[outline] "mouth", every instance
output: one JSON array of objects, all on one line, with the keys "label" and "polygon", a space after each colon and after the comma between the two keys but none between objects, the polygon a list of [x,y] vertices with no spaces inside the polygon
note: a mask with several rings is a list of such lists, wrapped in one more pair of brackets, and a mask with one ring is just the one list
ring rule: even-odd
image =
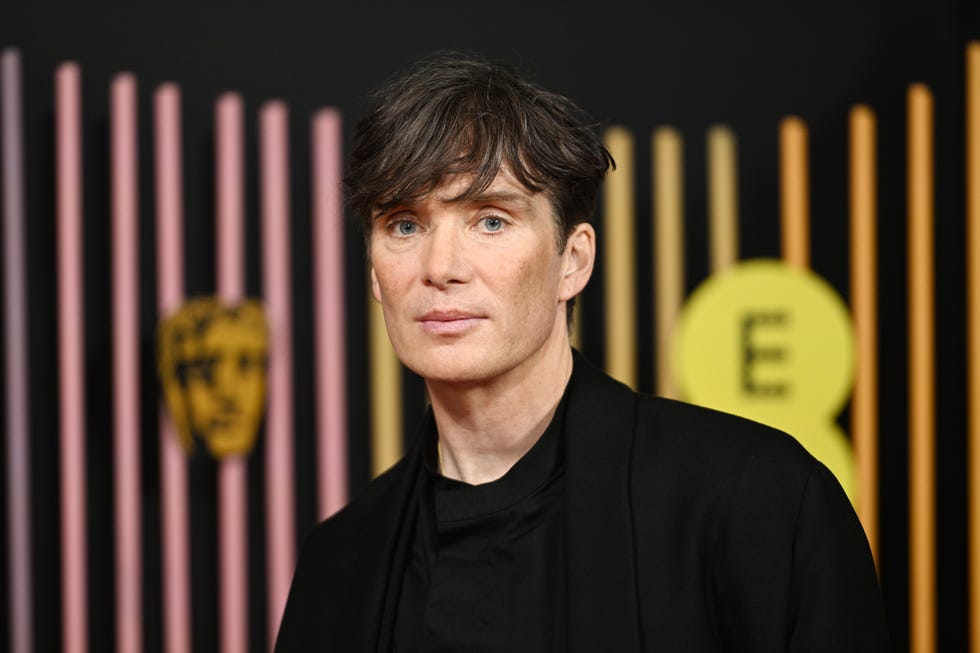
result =
[{"label": "mouth", "polygon": [[477,326],[486,317],[478,314],[461,311],[432,311],[420,317],[417,321],[423,330],[434,335],[459,335]]}]

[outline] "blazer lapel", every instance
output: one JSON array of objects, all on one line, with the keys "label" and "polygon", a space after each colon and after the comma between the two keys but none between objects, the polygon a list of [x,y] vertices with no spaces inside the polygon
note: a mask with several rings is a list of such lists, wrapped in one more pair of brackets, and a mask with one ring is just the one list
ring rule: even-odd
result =
[{"label": "blazer lapel", "polygon": [[347,551],[346,557],[349,561],[343,573],[343,592],[331,593],[319,626],[314,621],[313,628],[326,628],[325,634],[317,641],[332,642],[339,650],[382,651],[391,651],[394,625],[406,560],[411,550],[411,539],[418,513],[420,472],[425,429],[432,426],[431,416],[427,415],[405,457],[378,479],[374,481],[358,499],[358,513],[362,521],[359,527],[345,530],[353,534],[349,540],[333,547]]},{"label": "blazer lapel", "polygon": [[435,428],[431,407],[427,412],[418,430],[409,452],[405,457],[407,469],[399,485],[389,497],[397,499],[389,503],[390,518],[385,540],[385,550],[378,552],[378,559],[389,563],[388,572],[382,598],[375,603],[381,609],[375,621],[378,625],[377,652],[384,653],[392,650],[395,622],[407,560],[412,548],[412,540],[418,516],[422,476],[421,469],[424,443]]},{"label": "blazer lapel", "polygon": [[635,425],[635,398],[627,387],[608,378],[576,352],[566,417],[566,592],[568,627],[568,647],[570,651],[608,651],[627,652],[640,651],[633,534],[629,492],[629,465]]},{"label": "blazer lapel", "polygon": [[379,650],[389,652],[404,563],[411,544],[410,539],[418,508],[417,488],[421,461],[421,442],[416,442],[404,459],[369,485],[356,501],[313,531],[304,544],[293,581],[275,648],[277,652],[307,651],[329,646],[333,650],[368,652]]}]

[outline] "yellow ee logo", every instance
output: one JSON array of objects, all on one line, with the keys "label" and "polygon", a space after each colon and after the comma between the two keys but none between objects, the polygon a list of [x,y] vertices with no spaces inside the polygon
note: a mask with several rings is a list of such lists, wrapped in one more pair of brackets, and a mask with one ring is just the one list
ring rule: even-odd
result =
[{"label": "yellow ee logo", "polygon": [[852,387],[854,367],[853,332],[848,309],[832,287],[812,272],[788,266],[777,260],[749,260],[710,278],[693,293],[683,309],[676,333],[674,351],[678,385],[684,397],[691,402],[753,419],[793,434],[813,455],[831,469],[854,504],[855,498],[855,466],[851,447],[835,421]]}]

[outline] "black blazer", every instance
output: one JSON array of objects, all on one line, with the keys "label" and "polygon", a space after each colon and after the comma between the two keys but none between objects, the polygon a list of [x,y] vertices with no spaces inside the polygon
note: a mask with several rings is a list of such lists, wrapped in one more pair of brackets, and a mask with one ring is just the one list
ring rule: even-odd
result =
[{"label": "black blazer", "polygon": [[[834,476],[789,436],[751,421],[681,403],[637,394],[603,374],[576,353],[565,422],[566,470],[566,593],[569,651],[622,653],[638,651],[871,652],[889,649],[876,575],[863,530]],[[359,652],[390,651],[395,611],[417,514],[422,442],[416,441],[403,460],[370,484],[354,502],[312,531],[302,550],[276,645],[278,652],[322,650]]]}]

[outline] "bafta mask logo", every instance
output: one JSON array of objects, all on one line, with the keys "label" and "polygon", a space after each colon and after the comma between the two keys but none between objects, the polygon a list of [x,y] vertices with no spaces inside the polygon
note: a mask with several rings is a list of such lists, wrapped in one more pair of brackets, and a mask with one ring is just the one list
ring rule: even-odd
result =
[{"label": "bafta mask logo", "polygon": [[190,301],[161,323],[158,330],[158,369],[166,401],[184,449],[189,453],[193,451],[195,440],[202,440],[215,458],[247,454],[253,447],[264,411],[267,363],[267,328],[261,303],[248,299],[233,307],[225,306],[213,298],[201,298]]}]

